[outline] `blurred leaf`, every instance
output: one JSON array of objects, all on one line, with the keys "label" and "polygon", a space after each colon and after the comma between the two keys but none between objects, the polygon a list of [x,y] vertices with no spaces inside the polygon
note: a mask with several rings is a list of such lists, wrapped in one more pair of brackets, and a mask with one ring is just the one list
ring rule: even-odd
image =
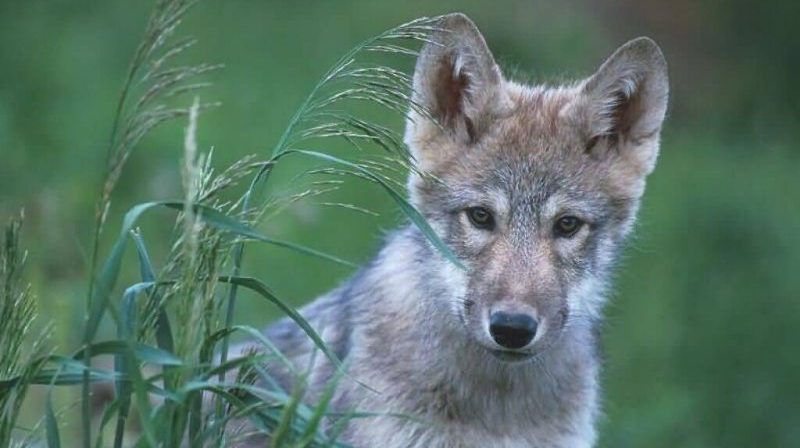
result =
[{"label": "blurred leaf", "polygon": [[[131,343],[136,358],[143,362],[146,362],[158,365],[166,365],[177,366],[182,365],[182,361],[172,354],[158,348],[146,345],[138,342]],[[88,348],[92,356],[107,354],[115,354],[124,355],[129,346],[129,341],[123,340],[111,340],[91,344]],[[79,349],[72,357],[76,359],[81,359],[84,355],[85,349]]]}]

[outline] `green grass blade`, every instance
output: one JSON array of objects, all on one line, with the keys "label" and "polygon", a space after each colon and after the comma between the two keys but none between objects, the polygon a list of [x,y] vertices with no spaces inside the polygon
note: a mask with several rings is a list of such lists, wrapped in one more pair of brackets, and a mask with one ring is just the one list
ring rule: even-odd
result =
[{"label": "green grass blade", "polygon": [[153,447],[157,446],[154,424],[150,410],[150,399],[149,395],[150,385],[146,383],[142,377],[135,360],[140,357],[140,353],[132,350],[129,345],[125,347],[125,352],[128,362],[128,372],[131,378],[138,412],[139,413],[143,431],[145,438],[149,443]]},{"label": "green grass blade", "polygon": [[336,387],[343,376],[344,369],[340,369],[336,373],[333,378],[329,380],[319,399],[316,404],[314,412],[306,423],[306,428],[296,447],[300,448],[308,446],[319,437],[319,428],[323,419],[327,414],[328,409],[336,391]]},{"label": "green grass blade", "polygon": [[[131,344],[133,352],[140,361],[158,365],[162,365],[179,366],[183,364],[182,360],[178,358],[174,355],[161,349],[137,342]],[[81,359],[87,350],[94,356],[105,354],[116,355],[125,355],[125,350],[129,348],[129,341],[123,340],[112,340],[94,343],[74,353],[73,359]]]},{"label": "green grass blade", "polygon": [[[174,352],[174,340],[169,317],[165,309],[161,306],[160,301],[161,295],[158,289],[154,288],[151,293],[150,300],[148,304],[149,308],[159,307],[156,320],[156,331],[155,336],[158,347],[169,352]],[[155,282],[156,278],[154,270],[143,238],[140,232],[134,231],[132,234],[136,248],[140,266],[140,274],[143,282]]]},{"label": "green grass blade", "polygon": [[145,282],[155,282],[155,273],[143,238],[140,231],[134,229],[131,233],[133,239],[136,247],[139,263],[141,279]]},{"label": "green grass blade", "polygon": [[119,409],[122,402],[118,399],[113,401],[104,409],[98,429],[97,434],[95,441],[95,448],[103,448],[104,446],[103,441],[104,429],[111,420],[114,415]]},{"label": "green grass blade", "polygon": [[295,367],[292,363],[269,339],[265,337],[263,333],[257,329],[250,326],[242,325],[236,325],[230,328],[234,330],[241,331],[248,334],[251,339],[258,342],[269,350],[270,354],[275,356],[290,373],[297,374]]},{"label": "green grass blade", "polygon": [[[131,389],[129,379],[123,378],[121,374],[127,374],[130,367],[126,356],[118,354],[114,358],[115,371],[121,376],[115,383],[116,394],[119,405],[117,424],[115,429],[114,448],[122,448],[125,426],[129,414]],[[136,299],[139,294],[152,288],[153,284],[152,281],[134,285],[126,289],[123,298],[121,321],[117,328],[117,336],[130,344],[134,342],[137,320],[137,308]]]},{"label": "green grass blade", "polygon": [[337,367],[341,366],[341,362],[336,356],[327,346],[322,338],[303,316],[291,306],[280,299],[262,282],[254,278],[248,277],[221,277],[220,281],[239,285],[255,292],[275,305],[302,329],[303,329],[315,344]]},{"label": "green grass blade", "polygon": [[[110,296],[118,278],[121,264],[128,236],[141,215],[152,208],[161,206],[180,211],[184,209],[184,201],[160,201],[143,203],[133,207],[126,213],[120,234],[103,266],[90,299],[90,310],[84,335],[84,343],[88,344],[95,336],[103,315],[107,309]],[[207,224],[224,231],[241,236],[325,259],[352,267],[356,266],[355,264],[334,256],[296,244],[274,239],[262,235],[250,227],[227,215],[211,207],[199,204],[193,204],[195,211]]]},{"label": "green grass blade", "polygon": [[355,170],[381,186],[395,202],[401,210],[411,221],[425,236],[428,240],[444,257],[460,268],[464,268],[463,264],[460,262],[452,251],[439,237],[435,232],[422,214],[399,193],[393,188],[381,177],[359,165],[349,161],[327,154],[315,151],[296,149],[292,149],[287,151],[288,152],[301,154],[315,158],[342,165]]},{"label": "green grass blade", "polygon": [[283,410],[280,422],[277,428],[270,434],[271,442],[270,446],[273,448],[280,448],[286,446],[291,436],[291,430],[292,424],[295,418],[296,411],[298,407],[302,402],[302,398],[305,394],[305,377],[297,377],[295,380],[295,385],[289,402]]},{"label": "green grass blade", "polygon": [[[90,383],[97,382],[108,382],[117,380],[117,375],[113,373],[94,369],[87,369],[83,368],[73,370],[61,368],[57,369],[43,369],[31,378],[31,384],[46,385],[44,384],[65,385],[71,385],[80,384],[83,379],[84,372],[88,371]],[[3,386],[0,386],[1,391]]]},{"label": "green grass blade", "polygon": [[61,448],[58,423],[53,410],[51,391],[48,391],[46,403],[46,411],[45,415],[46,431],[47,444],[48,448]]},{"label": "green grass blade", "polygon": [[[71,385],[81,383],[83,374],[88,371],[91,382],[104,381],[112,381],[116,379],[116,374],[94,369],[87,369],[83,363],[75,359],[52,355],[48,356],[37,359],[31,362],[39,367],[29,378],[25,379],[20,375],[8,378],[0,381],[0,393],[6,393],[11,388],[16,386],[21,380],[26,380],[31,384],[46,385],[44,384],[67,385]],[[42,366],[47,362],[54,363],[57,367],[46,368]]]},{"label": "green grass blade", "polygon": [[118,278],[122,260],[128,236],[140,216],[149,209],[159,206],[160,202],[149,202],[134,206],[125,215],[120,235],[112,248],[110,255],[106,260],[99,276],[95,282],[89,305],[90,312],[84,334],[84,343],[87,344],[93,340],[100,322],[107,308],[109,299]]},{"label": "green grass blade", "polygon": [[[195,213],[207,224],[224,231],[258,241],[297,251],[297,252],[321,258],[351,267],[357,267],[354,263],[350,262],[329,254],[297,244],[274,239],[261,234],[251,227],[211,207],[200,204],[193,204]],[[161,204],[169,208],[182,211],[185,205],[183,201],[166,201]]]}]

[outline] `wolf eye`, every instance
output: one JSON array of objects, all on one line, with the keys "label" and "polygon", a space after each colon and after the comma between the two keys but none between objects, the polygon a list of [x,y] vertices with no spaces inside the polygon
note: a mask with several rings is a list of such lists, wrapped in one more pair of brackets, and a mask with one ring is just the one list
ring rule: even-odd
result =
[{"label": "wolf eye", "polygon": [[560,237],[565,237],[567,238],[572,236],[582,227],[583,223],[579,218],[572,216],[565,216],[558,219],[555,224],[554,229],[556,235]]},{"label": "wolf eye", "polygon": [[480,207],[471,207],[465,210],[471,223],[477,228],[488,230],[492,230],[494,227],[494,219],[491,213],[486,208]]}]

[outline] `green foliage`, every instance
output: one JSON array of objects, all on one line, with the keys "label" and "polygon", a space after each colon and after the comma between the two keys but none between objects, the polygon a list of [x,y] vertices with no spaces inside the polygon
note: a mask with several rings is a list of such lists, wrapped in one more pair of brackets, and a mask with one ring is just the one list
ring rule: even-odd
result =
[{"label": "green foliage", "polygon": [[[209,65],[171,66],[177,56],[192,45],[195,40],[174,40],[172,36],[194,1],[158,0],[129,70],[112,125],[105,176],[98,198],[81,348],[67,358],[55,356],[23,358],[20,350],[34,315],[28,289],[20,286],[21,257],[18,248],[18,222],[8,228],[3,261],[3,300],[0,304],[2,355],[3,420],[0,435],[7,446],[27,387],[35,383],[53,386],[81,384],[82,446],[104,446],[107,429],[113,423],[113,446],[235,446],[240,438],[266,433],[274,446],[340,446],[322,425],[335,387],[345,370],[311,325],[291,306],[278,297],[263,281],[240,275],[245,242],[258,242],[349,266],[355,265],[321,251],[261,234],[253,226],[281,204],[267,201],[254,205],[257,187],[266,182],[273,169],[290,156],[302,155],[340,166],[334,169],[323,166],[300,173],[299,177],[356,176],[382,186],[409,219],[423,230],[434,246],[455,261],[421,215],[389,184],[398,182],[387,171],[393,165],[406,166],[408,154],[395,132],[376,121],[365,120],[347,111],[347,102],[369,102],[402,114],[408,105],[426,113],[409,99],[410,78],[402,72],[387,65],[361,62],[358,57],[365,52],[414,55],[404,42],[425,40],[436,19],[418,19],[391,29],[354,47],[329,70],[294,114],[268,160],[258,163],[248,155],[217,175],[212,167],[211,156],[200,153],[197,142],[199,111],[208,107],[196,98],[190,107],[167,107],[172,98],[209,85],[192,79],[218,67]],[[100,248],[111,200],[126,165],[141,140],[158,125],[185,115],[188,119],[183,145],[182,200],[144,202],[131,208],[123,218],[119,235],[104,260]],[[295,321],[340,371],[313,407],[303,404],[307,380],[255,329],[233,323],[238,288],[252,291]],[[178,211],[171,247],[163,267],[157,270],[141,231],[136,226],[145,213],[158,207]],[[372,145],[386,152],[382,160],[349,160],[310,149],[329,138],[341,138],[360,151]],[[120,300],[116,295],[130,238],[135,242],[139,279],[125,287]],[[50,389],[46,395],[44,424],[48,447],[61,445],[60,428]],[[296,375],[294,390],[287,394],[261,365],[275,359]],[[248,334],[262,346],[236,358],[228,359],[229,336],[236,331]],[[114,395],[96,409],[92,395],[112,381]],[[91,369],[93,359],[106,354],[114,357],[113,371]],[[289,195],[292,203],[331,191],[331,187]],[[101,327],[110,316],[117,338],[103,340]],[[237,199],[231,188],[250,175],[250,186]],[[140,431],[129,432],[134,410]],[[314,180],[311,185],[337,182]]]},{"label": "green foliage", "polygon": [[23,281],[23,271],[26,261],[26,252],[20,248],[19,242],[22,216],[18,219],[12,219],[5,228],[0,253],[0,446],[10,446],[20,410],[32,380],[41,370],[42,362],[35,357],[41,350],[41,341],[34,343],[30,353],[24,353],[24,345],[32,336],[32,327],[35,316],[35,303],[28,285]]},{"label": "green foliage", "polygon": [[[266,393],[268,388],[252,388],[247,362],[235,357],[242,378],[186,372],[197,360],[180,357],[181,365],[141,365],[142,381],[118,373],[138,366],[125,360],[143,346],[175,355],[178,345],[198,336],[221,353],[229,340],[258,339],[258,328],[283,313],[267,298],[225,280],[258,278],[289,309],[331,287],[375,251],[380,230],[397,225],[396,203],[355,168],[296,153],[272,160],[276,150],[317,151],[369,169],[397,193],[402,193],[400,118],[390,112],[393,96],[384,93],[389,109],[359,100],[364,88],[401,82],[413,58],[363,80],[362,68],[380,66],[400,58],[377,51],[363,52],[306,104],[323,105],[335,92],[349,90],[351,98],[293,120],[297,108],[352,42],[413,17],[462,10],[475,19],[508,73],[517,72],[536,82],[587,75],[614,46],[635,35],[650,35],[662,45],[670,63],[672,98],[659,164],[648,185],[636,238],[623,261],[605,326],[604,418],[600,447],[794,447],[799,439],[800,364],[796,357],[800,258],[798,191],[798,93],[792,86],[800,41],[794,27],[794,2],[557,2],[450,0],[439,2],[206,2],[179,21],[161,20],[146,28],[145,37],[170,28],[169,39],[142,39],[142,25],[149,15],[174,18],[189,2],[161,2],[153,14],[150,2],[58,0],[50,2],[3,2],[0,11],[0,214],[10,216],[26,205],[25,242],[31,254],[26,270],[43,321],[54,321],[52,336],[45,344],[68,356],[33,357],[42,361],[13,430],[19,442],[34,428],[46,442],[48,390],[52,387],[52,418],[66,447],[83,440],[75,406],[86,371],[92,384],[116,384],[130,393],[130,410],[120,412],[124,399],[110,403],[92,425],[94,447],[113,445],[121,413],[123,429],[140,425],[135,384],[151,383],[151,422],[184,412],[188,434],[193,399],[202,389],[222,399],[203,406],[198,439],[217,441],[225,424],[257,412],[257,429],[278,428],[295,391],[267,396],[276,407],[260,412],[245,392]],[[128,226],[123,217],[133,204],[170,201],[180,214],[187,198],[177,161],[183,148],[179,136],[198,92],[225,105],[201,110],[194,164],[211,174],[210,156],[198,161],[210,142],[215,142],[214,165],[231,167],[215,175],[193,209],[212,210],[273,243],[209,223],[212,213],[195,212],[199,219],[169,223],[176,209],[155,205]],[[87,313],[84,307],[97,215],[107,220],[99,240],[96,279],[122,239],[115,287]],[[215,306],[185,311],[202,323],[194,334],[177,335],[176,304],[190,295],[204,299],[210,286],[217,290]],[[201,223],[197,241],[214,243],[201,256],[215,263],[193,263],[181,254],[185,222]],[[119,354],[113,367],[100,361],[91,371],[83,367],[85,318],[102,309],[88,354],[101,361],[100,352]],[[300,442],[316,411],[297,404],[297,417],[285,425]],[[157,69],[167,78],[146,77],[153,65],[128,60],[151,47],[151,62],[175,50]],[[184,269],[220,276],[197,285],[175,285]],[[11,399],[10,388],[25,384],[19,371],[0,378],[0,397]],[[108,172],[115,172],[113,203],[99,201]],[[179,81],[137,107],[144,94],[168,78]],[[135,345],[119,344],[127,322],[134,322]],[[115,115],[121,81],[127,79],[130,92]],[[267,340],[256,355],[280,362]],[[225,62],[222,73],[192,61]],[[151,131],[108,135],[112,127]],[[202,44],[178,36],[189,30]],[[117,340],[114,353],[99,344]],[[127,444],[136,434],[123,430]],[[331,263],[322,253],[346,263]]]}]

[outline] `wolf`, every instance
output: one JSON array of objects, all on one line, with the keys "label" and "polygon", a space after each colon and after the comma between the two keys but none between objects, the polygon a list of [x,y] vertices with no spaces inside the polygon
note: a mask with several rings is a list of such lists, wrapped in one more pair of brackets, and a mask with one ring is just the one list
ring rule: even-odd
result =
[{"label": "wolf", "polygon": [[[588,78],[561,86],[525,85],[505,78],[477,27],[463,14],[445,15],[417,58],[411,100],[423,108],[410,108],[404,137],[416,165],[407,178],[410,200],[459,261],[455,263],[436,249],[416,226],[410,224],[391,234],[377,256],[345,283],[300,310],[347,368],[332,401],[334,409],[374,413],[372,417],[349,420],[341,440],[357,447],[497,447],[584,448],[594,446],[600,405],[598,332],[613,266],[634,224],[647,175],[654,170],[668,97],[667,65],[659,47],[650,38],[637,38],[621,46]],[[284,318],[264,332],[300,371],[311,364],[309,379],[312,400],[337,373],[335,365],[323,356],[314,357],[315,346],[294,322]]]}]

